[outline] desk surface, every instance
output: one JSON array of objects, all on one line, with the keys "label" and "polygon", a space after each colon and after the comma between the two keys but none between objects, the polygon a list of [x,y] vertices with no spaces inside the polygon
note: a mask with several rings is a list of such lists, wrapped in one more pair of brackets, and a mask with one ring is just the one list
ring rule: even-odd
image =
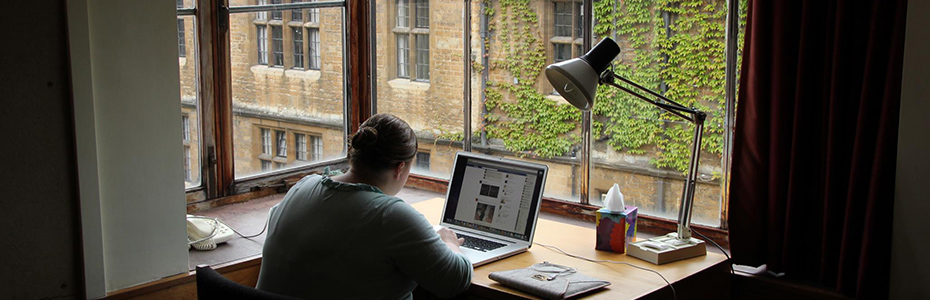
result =
[{"label": "desk surface", "polygon": [[[607,263],[594,263],[570,257],[538,245],[534,245],[527,252],[476,268],[472,280],[473,288],[486,288],[528,298],[536,298],[525,293],[503,286],[488,278],[488,273],[527,267],[535,263],[544,261],[576,268],[580,273],[610,281],[612,283],[606,290],[588,295],[588,299],[634,299],[642,297],[665,287],[666,283],[655,273],[637,269],[626,265]],[[534,242],[555,246],[569,253],[593,259],[610,260],[629,263],[651,269],[659,272],[674,285],[683,279],[725,262],[726,258],[722,255],[709,252],[706,256],[702,256],[662,265],[656,265],[621,254],[595,250],[595,230],[593,225],[589,228],[540,219],[537,225]],[[411,205],[432,222],[440,221],[443,202],[443,198],[436,198]],[[682,296],[679,290],[679,299]]]}]

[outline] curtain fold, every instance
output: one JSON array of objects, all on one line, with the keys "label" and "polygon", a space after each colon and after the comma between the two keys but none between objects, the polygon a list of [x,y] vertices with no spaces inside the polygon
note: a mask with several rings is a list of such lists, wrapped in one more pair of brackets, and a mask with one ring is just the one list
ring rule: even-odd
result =
[{"label": "curtain fold", "polygon": [[765,1],[749,0],[741,76],[731,180],[729,220],[731,250],[735,263],[756,266],[766,263],[771,271],[783,272],[790,279],[830,288],[847,295],[864,298],[888,298],[891,225],[894,191],[897,136],[906,9],[906,0],[843,1],[839,0],[805,1]]}]

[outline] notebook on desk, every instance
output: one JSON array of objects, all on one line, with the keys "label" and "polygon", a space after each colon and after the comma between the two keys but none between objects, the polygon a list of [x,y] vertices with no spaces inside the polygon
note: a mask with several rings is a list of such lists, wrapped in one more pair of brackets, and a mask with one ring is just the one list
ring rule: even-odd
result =
[{"label": "notebook on desk", "polygon": [[466,239],[461,249],[475,267],[526,251],[532,244],[548,169],[545,165],[467,152],[459,152],[456,156],[439,226],[450,228],[460,237]]}]

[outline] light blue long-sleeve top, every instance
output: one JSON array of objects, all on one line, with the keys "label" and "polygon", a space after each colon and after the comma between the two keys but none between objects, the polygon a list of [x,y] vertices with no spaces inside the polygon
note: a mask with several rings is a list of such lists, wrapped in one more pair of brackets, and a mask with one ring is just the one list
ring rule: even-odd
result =
[{"label": "light blue long-sleeve top", "polygon": [[351,184],[334,181],[325,176],[311,175],[300,180],[270,212],[268,234],[264,244],[262,262],[257,289],[309,299],[412,299],[411,293],[418,284],[439,297],[451,297],[467,289],[470,284],[473,268],[466,257],[449,249],[422,214],[400,199],[383,193],[378,188],[364,184]]}]

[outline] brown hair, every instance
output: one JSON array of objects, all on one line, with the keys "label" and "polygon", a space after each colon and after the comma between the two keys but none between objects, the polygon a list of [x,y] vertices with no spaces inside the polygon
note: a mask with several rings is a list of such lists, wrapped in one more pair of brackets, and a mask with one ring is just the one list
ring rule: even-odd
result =
[{"label": "brown hair", "polygon": [[405,121],[391,114],[378,114],[371,117],[362,124],[357,132],[349,138],[348,158],[351,168],[359,168],[371,171],[378,172],[393,168],[400,162],[410,162],[416,156],[418,145],[415,133]]}]

